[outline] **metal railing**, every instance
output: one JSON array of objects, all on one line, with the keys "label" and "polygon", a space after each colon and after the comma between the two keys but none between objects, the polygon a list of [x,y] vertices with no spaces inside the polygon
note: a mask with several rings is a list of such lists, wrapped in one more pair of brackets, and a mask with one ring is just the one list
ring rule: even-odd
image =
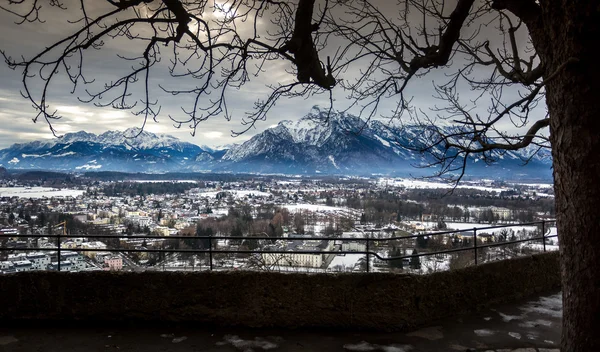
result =
[{"label": "metal railing", "polygon": [[[400,231],[397,229],[379,229],[361,230],[367,237],[343,237],[333,236],[291,237],[247,236],[243,237],[221,236],[169,236],[135,235],[126,236],[116,235],[104,235],[72,234],[64,235],[58,234],[22,235],[10,235],[0,234],[0,238],[41,238],[56,239],[57,247],[42,247],[14,248],[0,246],[0,253],[8,251],[35,252],[44,252],[53,251],[57,252],[57,270],[61,269],[61,255],[63,251],[74,252],[84,252],[151,253],[172,253],[209,254],[209,270],[214,270],[214,254],[309,254],[334,255],[361,254],[366,256],[366,272],[371,271],[371,260],[372,256],[383,262],[416,258],[462,252],[474,252],[474,265],[478,264],[478,253],[484,249],[521,243],[541,241],[543,246],[543,252],[546,252],[546,243],[548,239],[558,236],[546,234],[550,224],[555,224],[557,220],[544,220],[525,223],[497,225],[458,230],[453,230],[414,234],[403,236],[394,236],[383,238],[374,238],[373,233]],[[399,256],[383,256],[373,250],[373,245],[380,242],[403,241],[427,237],[462,234],[472,231],[472,246],[456,248]],[[260,241],[303,241],[307,240],[365,242],[365,251],[337,250],[322,251],[316,250],[294,250],[228,249],[218,249],[215,242],[220,240],[241,241],[247,240]],[[166,240],[183,240],[208,241],[207,248],[198,249],[146,248],[61,248],[61,240],[74,238],[91,239],[117,239]],[[542,236],[497,242],[478,244],[482,231],[506,228],[540,225]]]}]

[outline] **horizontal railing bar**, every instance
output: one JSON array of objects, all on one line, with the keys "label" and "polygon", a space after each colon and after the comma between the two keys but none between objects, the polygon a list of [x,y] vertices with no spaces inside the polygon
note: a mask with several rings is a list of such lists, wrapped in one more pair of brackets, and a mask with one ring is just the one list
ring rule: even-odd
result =
[{"label": "horizontal railing bar", "polygon": [[[475,247],[471,246],[469,247],[464,247],[446,250],[442,251],[430,252],[419,253],[415,255],[411,255],[392,257],[380,257],[377,253],[371,252],[369,253],[375,255],[378,259],[386,261],[391,260],[405,259],[415,257],[421,257],[442,254],[464,251],[473,251]],[[503,242],[496,242],[492,244],[486,245],[478,245],[477,247],[478,249],[483,248],[500,246],[531,241],[535,241],[540,240],[544,238],[557,237],[557,234],[552,236],[538,237],[526,239],[509,241]],[[359,252],[352,252],[355,253],[361,253]]]},{"label": "horizontal railing bar", "polygon": [[[450,253],[465,251],[472,251],[475,246],[470,246],[440,251],[419,253],[415,255],[411,255],[392,257],[382,257],[377,252],[371,251],[275,251],[245,250],[191,249],[107,249],[65,248],[61,248],[61,251],[70,252],[125,252],[166,253],[209,253],[252,254],[322,254],[359,254],[364,255],[368,254],[373,255],[379,259],[384,261],[404,259]],[[526,239],[503,242],[499,242],[483,245],[479,245],[478,248],[486,248],[540,240],[547,238],[557,237],[557,234],[552,236],[538,237]],[[46,248],[11,248],[1,247],[0,251],[40,251],[38,252],[58,251],[58,247]]]},{"label": "horizontal railing bar", "polygon": [[[363,237],[359,238],[355,237],[336,237],[332,236],[318,237],[280,237],[258,236],[233,237],[229,236],[165,236],[143,235],[133,235],[129,236],[117,235],[92,235],[78,234],[56,235],[16,235],[0,234],[0,238],[11,238],[15,237],[24,238],[90,238],[106,239],[110,238],[129,239],[162,239],[183,240],[187,239],[200,240],[204,239],[221,240],[245,240],[249,239],[254,240],[286,240],[290,241],[311,240],[322,240],[361,241],[390,241],[417,238],[425,236],[433,236],[451,234],[457,234],[477,229],[477,231],[501,228],[507,228],[521,226],[529,226],[537,224],[541,224],[544,222],[534,222],[510,225],[502,225],[483,227],[477,227],[460,230],[453,230],[420,234],[382,238]],[[382,232],[375,230],[370,230],[361,232],[368,233]],[[543,221],[546,223],[551,223],[557,220]]]},{"label": "horizontal railing bar", "polygon": [[[67,238],[110,239],[169,240],[232,240],[236,241],[251,240],[268,240],[275,241],[279,240],[296,241],[302,240],[343,241],[365,242],[367,246],[366,251],[342,251],[292,250],[272,250],[216,249],[211,248],[205,249],[166,249],[162,248],[150,249],[135,248],[131,249],[123,248],[64,248],[60,247],[42,248],[16,248],[0,247],[0,252],[11,251],[36,252],[51,252],[59,255],[63,252],[106,252],[137,253],[183,253],[198,254],[209,253],[212,257],[212,253],[221,254],[309,254],[332,255],[345,255],[350,254],[367,255],[367,259],[371,254],[382,261],[400,260],[475,250],[483,248],[489,248],[534,241],[543,241],[545,246],[546,239],[558,237],[558,235],[548,235],[544,233],[539,237],[502,242],[487,243],[479,245],[475,242],[469,247],[464,247],[432,252],[428,252],[394,257],[383,257],[379,253],[369,250],[368,244],[372,242],[384,242],[411,239],[427,236],[433,236],[463,233],[469,231],[477,231],[520,226],[528,226],[542,224],[542,230],[547,223],[556,223],[556,220],[546,220],[526,223],[477,227],[459,230],[453,230],[387,238],[361,237],[335,237],[331,236],[319,237],[279,237],[257,236],[240,237],[222,236],[169,236],[135,235],[130,236],[114,235],[87,235],[83,234],[69,235],[34,235],[0,234],[0,238],[36,238],[63,239]],[[396,231],[391,229],[383,229],[379,230],[357,230],[363,234],[374,236],[374,232],[385,232]]]}]

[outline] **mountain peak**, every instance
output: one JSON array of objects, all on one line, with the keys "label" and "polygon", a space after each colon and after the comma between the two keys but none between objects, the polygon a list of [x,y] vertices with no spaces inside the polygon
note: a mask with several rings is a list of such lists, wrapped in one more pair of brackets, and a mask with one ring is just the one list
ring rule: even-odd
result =
[{"label": "mountain peak", "polygon": [[61,137],[59,137],[57,142],[63,144],[72,143],[80,141],[89,141],[93,140],[97,137],[95,134],[86,132],[84,131],[79,131],[77,132],[67,133]]},{"label": "mountain peak", "polygon": [[143,134],[153,134],[149,132],[142,129],[138,127],[131,127],[122,132],[124,136],[125,136],[128,138],[133,138],[139,136]]}]

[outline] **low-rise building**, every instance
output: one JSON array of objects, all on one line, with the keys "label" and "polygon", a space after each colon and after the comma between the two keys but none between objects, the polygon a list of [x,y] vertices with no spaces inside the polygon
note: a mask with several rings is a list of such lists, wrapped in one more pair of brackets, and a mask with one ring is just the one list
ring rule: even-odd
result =
[{"label": "low-rise building", "polygon": [[0,261],[0,270],[4,271],[8,271],[13,269],[14,267],[14,263],[11,261]]},{"label": "low-rise building", "polygon": [[348,251],[361,252],[366,251],[366,245],[365,243],[357,242],[344,242],[346,243],[342,243],[342,251]]},{"label": "low-rise building", "polygon": [[21,260],[19,261],[14,261],[13,263],[14,267],[13,267],[15,272],[21,272],[34,270],[32,268],[32,263],[28,260]]},{"label": "low-rise building", "polygon": [[83,249],[91,249],[88,251],[84,251],[80,252],[84,255],[91,258],[95,258],[98,251],[103,250],[105,250],[107,247],[105,243],[98,241],[93,241],[89,242],[84,242],[79,246]]},{"label": "low-rise building", "polygon": [[[63,271],[68,272],[73,271],[74,267],[73,265],[74,264],[69,261],[62,261],[61,259],[60,266],[60,271]],[[58,261],[54,261],[56,262],[52,262],[48,267],[48,270],[59,270],[59,265]]]},{"label": "low-rise building", "polygon": [[71,263],[72,267],[72,271],[80,271],[84,270],[87,266],[87,264],[84,259],[82,255],[77,252],[68,251],[66,252],[61,253],[61,261],[67,261]]},{"label": "low-rise building", "polygon": [[49,265],[51,264],[51,259],[49,254],[41,253],[43,252],[32,252],[27,254],[26,258],[32,263],[32,270],[47,270]]},{"label": "low-rise building", "polygon": [[320,251],[330,251],[333,247],[333,241],[318,241],[318,243],[302,244],[298,244],[296,240],[287,245],[288,247],[289,253],[283,253],[279,254],[275,253],[262,253],[261,256],[266,265],[294,266],[320,268],[326,262],[325,253],[303,253],[301,252]]},{"label": "low-rise building", "polygon": [[113,256],[107,257],[104,258],[105,270],[116,271],[122,270],[123,266],[123,262],[122,257],[114,255]]}]

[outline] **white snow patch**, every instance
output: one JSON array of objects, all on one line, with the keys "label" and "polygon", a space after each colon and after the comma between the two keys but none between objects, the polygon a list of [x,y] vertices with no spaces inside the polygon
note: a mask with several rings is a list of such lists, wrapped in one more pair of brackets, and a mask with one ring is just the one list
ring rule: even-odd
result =
[{"label": "white snow patch", "polygon": [[[387,185],[397,187],[403,187],[409,189],[449,189],[453,187],[453,185],[447,183],[439,182],[435,182],[411,179],[399,178],[379,178],[377,182],[381,185]],[[472,189],[483,191],[494,192],[500,192],[509,188],[501,187],[492,187],[477,185],[473,185],[465,182],[458,185],[457,188]]]},{"label": "white snow patch", "polygon": [[509,332],[508,335],[512,337],[517,339],[521,339],[521,334],[519,333],[513,332]]},{"label": "white snow patch", "polygon": [[493,336],[496,332],[491,330],[485,329],[477,329],[479,330],[474,330],[474,332],[477,336],[481,337],[488,336]]},{"label": "white snow patch", "polygon": [[49,155],[49,153],[43,154],[27,154],[23,153],[22,155],[21,153],[22,158],[29,158],[27,157],[33,158],[37,158],[47,156]]},{"label": "white snow patch", "polygon": [[226,192],[231,194],[234,198],[238,199],[250,196],[257,197],[267,197],[271,195],[271,193],[258,191],[248,190],[226,190],[222,191],[214,191],[202,192],[195,194],[200,197],[212,198],[216,198],[218,193]]},{"label": "white snow patch", "polygon": [[357,344],[344,344],[343,348],[350,351],[370,351],[393,352],[406,352],[412,350],[412,346],[408,345],[391,345],[387,346],[374,344],[369,343],[365,341],[363,341]]},{"label": "white snow patch", "polygon": [[514,320],[518,320],[522,318],[522,316],[515,316],[506,314],[499,312],[497,313],[503,318],[501,319],[505,322],[510,322]]},{"label": "white snow patch", "polygon": [[347,254],[343,255],[337,255],[331,262],[327,270],[337,271],[335,270],[344,271],[351,271],[357,264],[360,259],[364,259],[366,256],[363,254]]},{"label": "white snow patch", "polygon": [[82,169],[88,170],[93,169],[99,169],[103,166],[99,164],[97,165],[88,163],[80,166],[75,167],[75,169],[81,170]]},{"label": "white snow patch", "polygon": [[127,182],[142,183],[196,183],[199,181],[193,180],[132,180]]},{"label": "white snow patch", "polygon": [[[495,225],[487,224],[474,223],[458,222],[447,222],[446,224],[448,229],[458,230],[456,231],[472,230],[475,228],[479,229],[489,227]],[[484,232],[492,233],[499,232],[505,229],[513,230],[516,233],[527,231],[529,232],[538,230],[536,226],[508,225],[504,228],[500,228],[488,229]],[[410,221],[406,222],[410,224],[421,225],[426,229],[433,229],[437,227],[437,222],[430,222]]]},{"label": "white snow patch", "polygon": [[387,141],[381,138],[380,136],[376,135],[375,134],[375,138],[383,145],[387,147],[390,147],[390,143]]},{"label": "white snow patch", "polygon": [[254,348],[259,348],[263,350],[269,350],[277,348],[279,346],[275,343],[259,337],[257,337],[253,340],[245,340],[236,335],[224,335],[224,341],[218,342],[217,343],[218,346],[228,345],[229,344],[239,350],[246,352],[250,352],[254,351]]},{"label": "white snow patch", "polygon": [[294,212],[298,210],[308,210],[318,212],[333,212],[350,211],[346,208],[330,206],[313,204],[287,204],[280,206],[287,208],[290,212]]},{"label": "white snow patch", "polygon": [[541,319],[536,319],[538,320],[527,321],[519,324],[520,327],[531,328],[533,328],[541,326],[545,326],[550,327],[552,324],[552,322],[547,320]]},{"label": "white snow patch", "polygon": [[66,189],[61,189],[45,187],[7,187],[5,188],[0,188],[0,197],[9,197],[32,198],[69,197],[76,197],[81,195],[86,191],[82,190]]},{"label": "white snow patch", "polygon": [[336,169],[339,169],[338,165],[336,164],[335,159],[332,155],[329,155],[328,158]]},{"label": "white snow patch", "polygon": [[7,163],[11,164],[15,164],[19,163],[20,160],[18,158],[14,157],[12,158],[14,159],[12,159]]},{"label": "white snow patch", "polygon": [[547,297],[541,297],[539,300],[528,303],[527,305],[519,308],[521,310],[526,314],[531,313],[541,314],[549,316],[555,318],[562,318],[562,296],[560,293]]},{"label": "white snow patch", "polygon": [[51,155],[53,157],[63,157],[71,155],[75,155],[76,153],[72,151],[68,152],[66,152],[61,154]]}]

